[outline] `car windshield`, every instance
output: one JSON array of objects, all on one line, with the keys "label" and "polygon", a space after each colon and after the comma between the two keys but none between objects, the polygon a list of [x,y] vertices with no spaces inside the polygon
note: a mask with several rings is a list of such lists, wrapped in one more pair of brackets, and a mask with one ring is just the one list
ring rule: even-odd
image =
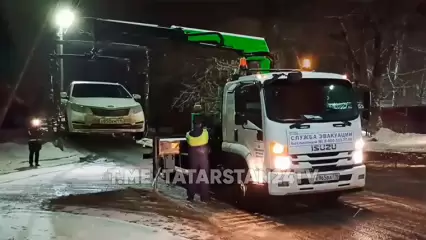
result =
[{"label": "car windshield", "polygon": [[276,81],[265,85],[265,92],[266,112],[269,119],[280,122],[311,121],[345,121],[355,119],[358,115],[358,108],[354,92],[350,83],[346,81],[329,79],[303,79],[297,82],[283,81]]},{"label": "car windshield", "polygon": [[125,90],[123,86],[119,85],[107,84],[75,84],[73,88],[72,95],[73,97],[84,98],[132,98],[132,96]]}]

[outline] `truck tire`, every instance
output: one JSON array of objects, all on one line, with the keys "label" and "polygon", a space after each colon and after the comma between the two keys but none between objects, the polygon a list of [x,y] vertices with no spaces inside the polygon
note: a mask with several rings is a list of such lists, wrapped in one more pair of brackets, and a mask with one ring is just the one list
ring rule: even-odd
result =
[{"label": "truck tire", "polygon": [[249,184],[237,183],[234,187],[234,196],[236,207],[241,208],[239,209],[251,212],[257,212],[262,211],[262,208],[264,204],[260,204],[263,202],[268,200],[266,195],[261,195],[260,193],[253,191],[253,186]]},{"label": "truck tire", "polygon": [[317,195],[315,206],[316,205],[320,207],[333,207],[338,205],[339,203],[339,199],[341,195],[341,193],[339,192],[332,192],[328,193],[325,193]]},{"label": "truck tire", "polygon": [[248,168],[246,165],[245,171],[242,175],[241,173],[242,179],[237,179],[234,173],[234,178],[240,181],[234,183],[232,187],[232,193],[234,202],[237,207],[243,210],[254,212],[261,210],[261,204],[258,203],[262,200],[263,196],[254,190],[253,185],[244,181],[248,174]]}]

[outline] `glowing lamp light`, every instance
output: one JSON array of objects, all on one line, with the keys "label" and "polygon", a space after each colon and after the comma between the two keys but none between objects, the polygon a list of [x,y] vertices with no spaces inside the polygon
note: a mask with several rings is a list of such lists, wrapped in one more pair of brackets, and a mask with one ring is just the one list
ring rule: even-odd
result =
[{"label": "glowing lamp light", "polygon": [[272,144],[271,142],[271,151],[273,154],[286,155],[288,154],[288,149],[286,145],[284,145],[277,143],[273,142]]},{"label": "glowing lamp light", "polygon": [[60,28],[66,29],[70,27],[73,23],[75,19],[75,15],[74,12],[69,9],[63,9],[59,11],[58,11],[55,16],[55,24]]},{"label": "glowing lamp light", "polygon": [[41,124],[41,120],[37,118],[31,120],[31,125],[34,127],[39,127]]},{"label": "glowing lamp light", "polygon": [[291,160],[289,156],[276,156],[274,159],[274,164],[276,169],[281,170],[287,170],[291,168],[292,164]]},{"label": "glowing lamp light", "polygon": [[311,60],[306,58],[304,60],[303,58],[302,64],[302,68],[305,69],[311,69]]}]

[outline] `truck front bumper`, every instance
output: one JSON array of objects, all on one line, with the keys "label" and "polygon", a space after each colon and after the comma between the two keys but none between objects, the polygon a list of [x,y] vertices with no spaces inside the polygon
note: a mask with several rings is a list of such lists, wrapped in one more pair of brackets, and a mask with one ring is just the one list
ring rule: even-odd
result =
[{"label": "truck front bumper", "polygon": [[[366,179],[366,168],[365,164],[360,166],[356,166],[350,169],[334,172],[325,172],[313,173],[309,176],[292,173],[288,173],[270,172],[269,174],[267,183],[258,183],[252,185],[253,189],[268,193],[269,195],[276,196],[284,196],[321,193],[330,192],[349,192],[361,190],[364,188]],[[322,182],[316,182],[312,180],[316,175],[323,174],[332,174],[334,173],[339,173],[340,175],[338,181]]]}]

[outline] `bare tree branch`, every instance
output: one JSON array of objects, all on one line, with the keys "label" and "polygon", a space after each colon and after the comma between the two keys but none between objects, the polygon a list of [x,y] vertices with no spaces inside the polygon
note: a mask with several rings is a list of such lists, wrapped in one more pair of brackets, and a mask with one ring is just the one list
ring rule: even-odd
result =
[{"label": "bare tree branch", "polygon": [[199,103],[203,105],[206,112],[217,113],[220,108],[219,93],[222,86],[224,85],[234,69],[238,67],[238,61],[226,61],[216,58],[210,59],[210,64],[203,71],[195,73],[189,81],[182,84],[183,88],[179,96],[174,99],[172,107],[181,110],[192,107],[195,103]]},{"label": "bare tree branch", "polygon": [[426,54],[426,49],[418,47],[409,47],[409,49],[417,52],[424,53]]}]

